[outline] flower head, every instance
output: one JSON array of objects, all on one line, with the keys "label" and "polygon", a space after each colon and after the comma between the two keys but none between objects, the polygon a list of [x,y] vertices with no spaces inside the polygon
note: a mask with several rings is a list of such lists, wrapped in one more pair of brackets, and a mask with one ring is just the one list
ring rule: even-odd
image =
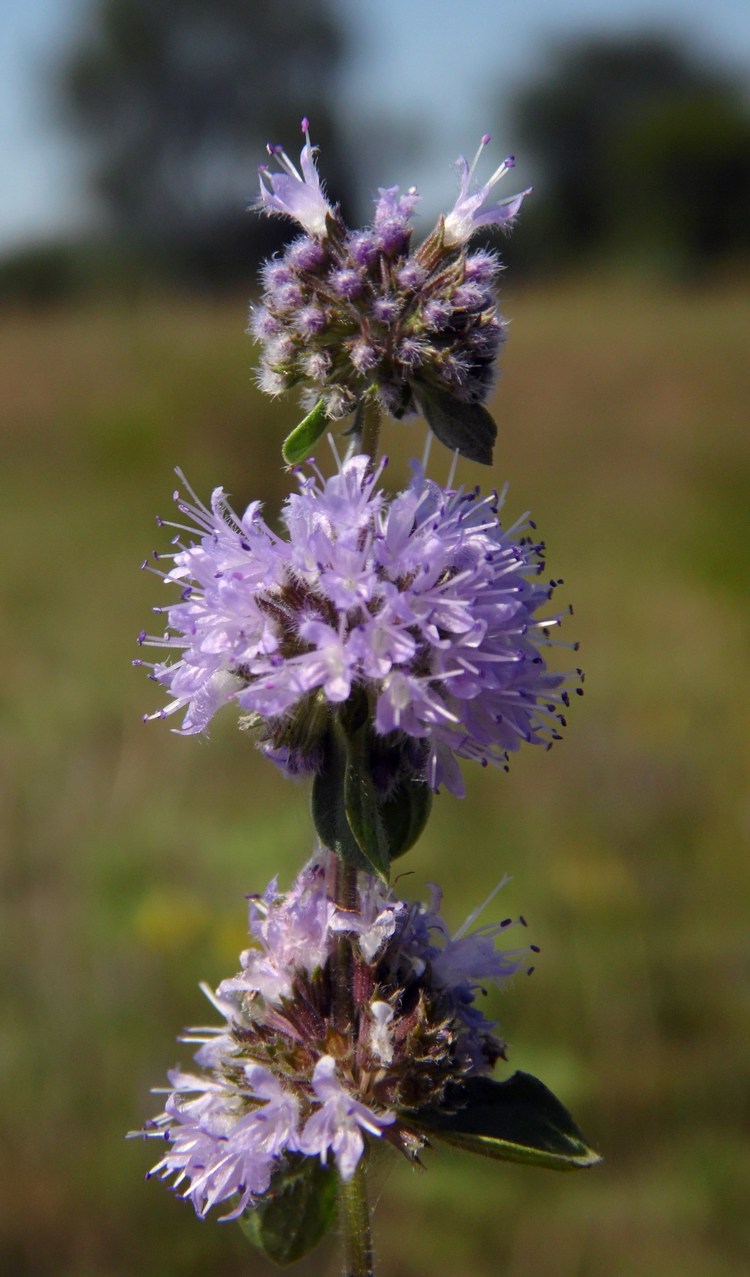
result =
[{"label": "flower head", "polygon": [[402,194],[397,186],[379,188],[371,226],[351,232],[324,198],[308,141],[302,153],[302,175],[279,147],[270,148],[282,167],[281,174],[261,169],[261,207],[291,215],[307,233],[264,267],[262,301],[251,311],[250,330],[262,348],[258,379],[262,389],[273,395],[298,386],[308,407],[321,400],[330,421],[349,415],[367,396],[397,418],[425,410],[431,393],[442,393],[464,404],[483,404],[493,387],[495,360],[505,335],[505,325],[497,309],[495,287],[501,266],[497,256],[484,250],[470,254],[465,246],[474,229],[493,222],[508,225],[519,209],[523,194],[483,210],[488,191],[511,164],[507,160],[485,186],[472,193],[473,167],[462,160],[461,192],[454,208],[417,250],[411,251],[412,217],[420,196],[413,187]]},{"label": "flower head", "polygon": [[456,163],[460,180],[459,194],[453,207],[444,219],[444,237],[446,245],[460,245],[466,243],[476,230],[483,226],[492,225],[508,226],[518,214],[524,198],[530,193],[530,188],[486,207],[485,203],[492,188],[515,165],[515,157],[507,156],[484,185],[474,187],[473,180],[477,164],[484,148],[491,141],[490,134],[484,134],[471,166],[462,155]]},{"label": "flower head", "polygon": [[246,712],[264,750],[289,773],[319,770],[330,724],[356,696],[362,702],[387,755],[386,775],[400,772],[462,793],[458,757],[503,765],[522,741],[547,744],[558,738],[570,677],[549,671],[541,654],[560,615],[543,615],[556,583],[542,580],[544,546],[530,535],[534,525],[522,520],[505,530],[499,520],[501,497],[438,487],[416,466],[407,489],[388,499],[364,455],[346,460],[331,478],[300,478],[300,492],[289,497],[282,512],[286,538],[271,532],[256,501],[239,517],[218,488],[209,507],[176,494],[178,509],[192,520],[197,539],[182,541],[182,524],[165,581],[181,590],[180,600],[165,608],[169,629],[163,637],[141,635],[141,643],[170,648],[178,657],[152,666],[152,677],[170,690],[171,700],[154,718],[185,710],[182,732],[201,732],[221,705],[232,702]]},{"label": "flower head", "polygon": [[309,123],[305,117],[301,125],[305,140],[300,157],[301,174],[279,144],[268,144],[268,154],[276,159],[282,172],[272,172],[266,164],[259,167],[260,183],[259,207],[270,213],[280,213],[295,219],[310,236],[321,237],[326,235],[328,220],[336,215],[325,197],[315,161],[315,149],[310,142]]},{"label": "flower head", "polygon": [[[293,1154],[333,1161],[345,1180],[353,1175],[368,1139],[385,1139],[412,1158],[423,1144],[416,1114],[440,1106],[451,1084],[490,1072],[505,1046],[475,1003],[482,983],[502,984],[525,963],[528,949],[496,950],[494,940],[514,923],[510,918],[468,934],[476,914],[452,938],[439,912],[440,894],[435,888],[430,905],[405,903],[367,875],[359,875],[355,906],[346,910],[337,909],[328,892],[329,863],[318,855],[306,866],[288,893],[280,894],[275,882],[250,904],[250,931],[257,945],[242,956],[241,973],[206,994],[224,1019],[220,1027],[190,1031],[185,1040],[196,1046],[197,1072],[173,1071],[164,1110],[142,1133],[169,1144],[151,1173],[173,1180],[201,1216],[214,1207],[224,1206],[223,1219],[233,1219],[264,1197]],[[343,1024],[330,969],[342,936],[348,938],[354,975],[352,1003]]]}]

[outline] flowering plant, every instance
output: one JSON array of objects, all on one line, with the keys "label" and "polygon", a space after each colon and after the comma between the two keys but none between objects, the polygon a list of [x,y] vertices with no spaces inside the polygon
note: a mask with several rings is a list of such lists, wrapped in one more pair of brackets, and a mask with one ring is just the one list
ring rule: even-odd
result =
[{"label": "flowering plant", "polygon": [[475,228],[512,223],[527,191],[489,206],[489,191],[514,164],[509,157],[482,187],[473,183],[486,135],[472,164],[459,160],[460,193],[453,207],[415,251],[410,247],[416,191],[380,190],[371,227],[350,232],[324,192],[305,120],[299,171],[279,146],[268,147],[280,171],[261,166],[259,208],[293,218],[305,233],[263,269],[263,294],[250,325],[262,348],[260,385],[272,395],[301,386],[309,412],[283,445],[286,462],[301,464],[329,425],[351,414],[350,447],[329,478],[311,461],[282,507],[283,536],[266,523],[259,500],[238,515],[220,487],[206,506],[181,477],[172,553],[158,553],[156,571],[180,596],[162,609],[168,629],[138,641],[168,651],[166,659],[144,664],[171,699],[147,719],[183,714],[178,732],[203,733],[221,707],[234,702],[262,752],[288,775],[310,775],[317,850],[286,893],[274,881],[249,903],[252,946],[241,955],[239,974],[206,993],[224,1023],[188,1033],[198,1071],[172,1071],[163,1112],[141,1132],[168,1144],[153,1171],[174,1181],[202,1217],[216,1206],[279,1264],[293,1261],[316,1244],[339,1211],[347,1275],[373,1272],[365,1178],[368,1145],[389,1144],[413,1162],[434,1138],[501,1159],[569,1169],[598,1161],[568,1113],[541,1083],[522,1072],[501,1083],[490,1075],[506,1046],[477,1003],[486,983],[505,984],[538,947],[497,948],[514,919],[475,927],[483,905],[452,936],[442,918],[437,887],[428,904],[401,901],[389,886],[391,862],[411,847],[427,825],[433,792],[465,793],[459,759],[503,766],[522,742],[549,745],[559,737],[572,690],[580,694],[581,671],[549,668],[550,632],[563,618],[548,607],[558,581],[542,579],[545,549],[527,515],[506,527],[500,521],[503,497],[436,484],[417,461],[403,491],[386,496],[378,454],[382,410],[397,418],[422,410],[434,434],[457,454],[488,463],[496,431],[485,405],[503,330],[493,291],[500,264],[494,254],[466,248]]}]

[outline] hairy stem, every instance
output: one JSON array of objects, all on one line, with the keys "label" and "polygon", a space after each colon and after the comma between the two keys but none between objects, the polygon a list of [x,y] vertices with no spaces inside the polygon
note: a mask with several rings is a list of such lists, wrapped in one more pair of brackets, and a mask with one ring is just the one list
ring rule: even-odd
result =
[{"label": "hairy stem", "polygon": [[[353,975],[351,942],[347,934],[342,934],[337,941],[334,958],[334,994],[335,1022],[340,1031],[350,1034],[354,1032],[355,1024],[355,1013],[352,980]],[[357,870],[335,855],[335,881],[334,894],[336,906],[345,911],[351,911],[356,908],[357,898]]]},{"label": "hairy stem", "polygon": [[339,1178],[339,1225],[344,1256],[343,1277],[374,1277],[374,1266],[369,1206],[367,1201],[365,1156],[360,1159],[352,1178],[346,1180]]},{"label": "hairy stem", "polygon": [[344,910],[351,911],[357,907],[357,869],[337,855],[336,860],[335,895],[335,900],[337,905]]},{"label": "hairy stem", "polygon": [[372,467],[374,468],[378,453],[381,422],[381,413],[379,405],[375,399],[366,399],[360,403],[360,418],[361,422],[360,441],[360,451],[370,457]]},{"label": "hairy stem", "polygon": [[[366,1190],[365,1171],[366,1155],[362,1155],[352,1178],[345,1180],[339,1176],[339,1224],[344,1258],[343,1277],[374,1277],[370,1216]],[[338,942],[334,958],[334,1000],[336,1024],[340,1031],[348,1035],[356,1034],[356,1011],[353,984],[353,958],[350,938],[343,933]],[[337,855],[335,867],[335,902],[341,910],[355,910],[357,903],[357,870]]]}]

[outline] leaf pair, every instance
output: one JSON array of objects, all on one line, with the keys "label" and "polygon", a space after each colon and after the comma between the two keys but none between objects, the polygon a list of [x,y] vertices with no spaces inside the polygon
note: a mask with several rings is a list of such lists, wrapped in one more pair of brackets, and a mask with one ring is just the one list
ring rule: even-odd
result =
[{"label": "leaf pair", "polygon": [[431,792],[426,783],[415,779],[403,779],[386,799],[379,795],[373,778],[371,729],[368,723],[345,724],[340,717],[334,717],[326,743],[325,764],[314,779],[311,802],[313,822],[321,842],[353,867],[376,873],[384,882],[388,880],[391,861],[409,849],[425,827],[431,807]]},{"label": "leaf pair", "polygon": [[[414,391],[422,412],[435,436],[452,451],[457,451],[467,459],[488,465],[492,463],[494,442],[497,434],[497,427],[489,412],[481,404],[462,402],[448,392],[424,383],[415,383]],[[285,439],[282,450],[284,461],[290,465],[299,464],[309,456],[318,440],[330,424],[325,408],[325,401],[321,398],[312,410]]]}]

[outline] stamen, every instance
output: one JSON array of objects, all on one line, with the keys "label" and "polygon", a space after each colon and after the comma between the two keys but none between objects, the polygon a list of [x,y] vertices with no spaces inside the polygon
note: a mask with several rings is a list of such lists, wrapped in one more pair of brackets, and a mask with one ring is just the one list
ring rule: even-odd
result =
[{"label": "stamen", "polygon": [[488,187],[492,187],[498,181],[509,171],[515,167],[515,157],[509,154],[498,167],[487,183]]},{"label": "stamen", "polygon": [[471,183],[479,160],[485,147],[491,142],[491,134],[485,133],[482,137],[474,158],[469,170],[467,178],[467,185]]},{"label": "stamen", "polygon": [[[498,883],[483,902],[468,916],[464,922],[455,933],[452,939],[457,940],[461,939],[466,932],[489,905],[502,888],[511,881],[510,876],[506,874]],[[503,926],[508,924],[502,923]]]},{"label": "stamen", "polygon": [[269,155],[273,156],[286,171],[300,182],[303,180],[301,175],[280,144],[276,144],[268,143],[267,148]]}]

